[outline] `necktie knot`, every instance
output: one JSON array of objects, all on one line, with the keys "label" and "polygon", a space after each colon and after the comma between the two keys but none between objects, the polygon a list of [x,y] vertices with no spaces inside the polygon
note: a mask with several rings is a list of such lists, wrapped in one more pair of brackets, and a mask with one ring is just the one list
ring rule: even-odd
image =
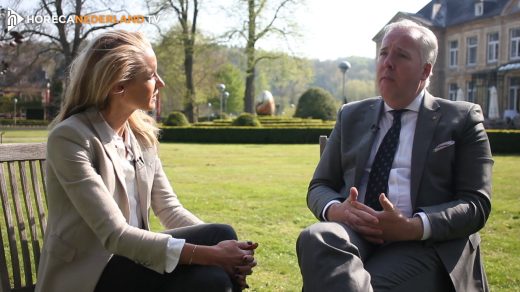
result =
[{"label": "necktie knot", "polygon": [[399,120],[400,120],[403,113],[407,111],[407,109],[402,109],[398,110],[392,110],[391,112],[394,118],[394,121]]}]

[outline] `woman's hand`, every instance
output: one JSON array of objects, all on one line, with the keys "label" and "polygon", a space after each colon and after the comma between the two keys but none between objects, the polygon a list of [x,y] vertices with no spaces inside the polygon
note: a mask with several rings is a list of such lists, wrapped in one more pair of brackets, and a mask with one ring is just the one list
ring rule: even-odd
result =
[{"label": "woman's hand", "polygon": [[181,254],[180,262],[183,264],[192,264],[218,266],[224,269],[233,281],[242,289],[248,288],[246,277],[252,273],[252,269],[257,265],[257,263],[254,257],[254,250],[258,247],[258,243],[231,240],[225,240],[213,246],[195,245],[186,243]]},{"label": "woman's hand", "polygon": [[249,240],[244,247],[244,244],[241,248],[245,250],[251,250],[253,254],[245,256],[243,260],[247,263],[243,265],[235,267],[235,273],[236,271],[235,277],[241,289],[249,288],[246,279],[247,276],[252,274],[252,269],[257,265],[257,261],[254,257],[254,250],[258,247],[258,243],[254,243]]},{"label": "woman's hand", "polygon": [[217,256],[217,265],[223,268],[238,285],[242,289],[248,288],[246,277],[252,273],[252,269],[257,265],[257,263],[254,257],[254,250],[258,247],[258,243],[254,243],[250,241],[247,242],[231,240],[227,240],[221,242],[215,246],[219,249]]},{"label": "woman's hand", "polygon": [[238,285],[242,289],[249,288],[246,280],[247,276],[253,274],[253,267],[256,266],[256,261],[254,257],[255,250],[258,246],[258,243],[254,243],[250,241],[246,242],[233,240],[226,240],[220,242],[215,246],[218,250],[216,254],[217,265],[223,268]]}]

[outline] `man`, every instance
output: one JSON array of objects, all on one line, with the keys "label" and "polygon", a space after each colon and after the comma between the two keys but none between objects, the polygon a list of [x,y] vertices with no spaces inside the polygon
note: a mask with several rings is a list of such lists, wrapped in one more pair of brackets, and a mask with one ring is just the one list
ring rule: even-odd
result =
[{"label": "man", "polygon": [[386,27],[377,63],[377,82],[382,98],[372,98],[344,105],[338,115],[337,121],[310,184],[307,199],[309,208],[320,221],[301,232],[297,245],[298,258],[305,291],[488,291],[487,282],[481,261],[478,232],[485,224],[490,212],[492,159],[488,139],[484,129],[482,112],[478,105],[465,102],[454,102],[434,97],[425,90],[436,59],[438,48],[436,36],[428,29],[408,20],[401,20]]}]

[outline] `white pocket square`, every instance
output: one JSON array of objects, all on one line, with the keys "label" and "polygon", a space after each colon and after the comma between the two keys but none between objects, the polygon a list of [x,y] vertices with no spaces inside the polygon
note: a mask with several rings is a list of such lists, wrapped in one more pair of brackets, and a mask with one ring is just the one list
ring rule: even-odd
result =
[{"label": "white pocket square", "polygon": [[451,140],[441,143],[434,148],[433,151],[433,152],[437,152],[443,149],[453,145],[455,144],[455,141]]}]

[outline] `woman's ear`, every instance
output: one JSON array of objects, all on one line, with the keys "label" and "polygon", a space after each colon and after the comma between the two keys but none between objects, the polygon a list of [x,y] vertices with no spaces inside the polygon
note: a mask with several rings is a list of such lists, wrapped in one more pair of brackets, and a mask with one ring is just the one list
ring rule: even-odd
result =
[{"label": "woman's ear", "polygon": [[124,91],[124,87],[122,83],[117,83],[119,84],[114,85],[111,90],[110,92],[112,95],[119,94],[123,93]]}]

